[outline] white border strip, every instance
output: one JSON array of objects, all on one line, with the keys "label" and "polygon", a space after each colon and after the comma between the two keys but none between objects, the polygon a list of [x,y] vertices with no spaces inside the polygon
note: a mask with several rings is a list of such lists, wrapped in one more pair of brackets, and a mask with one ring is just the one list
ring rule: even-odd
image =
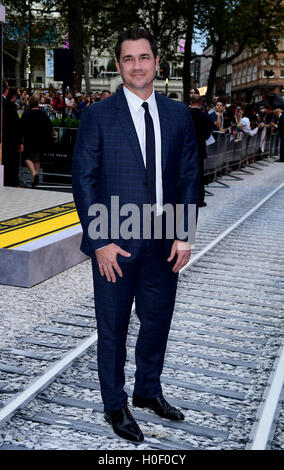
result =
[{"label": "white border strip", "polygon": [[[0,426],[19,408],[23,406],[34,398],[38,393],[52,382],[56,376],[64,371],[76,359],[97,341],[97,331],[94,334],[80,342],[78,346],[63,356],[63,358],[53,364],[41,375],[34,380],[26,389],[19,393],[10,400],[7,403],[0,411]],[[4,388],[1,392],[5,392]]]},{"label": "white border strip", "polygon": [[187,264],[180,270],[180,274],[181,274],[200,259],[203,255],[210,251],[213,248],[224,238],[248,218],[252,214],[277,192],[284,186],[284,182],[274,190],[270,193],[255,206],[250,210],[234,224],[224,231],[202,250],[191,258]]},{"label": "white border strip", "polygon": [[272,371],[269,377],[268,384],[264,392],[261,405],[259,407],[256,417],[256,424],[252,429],[250,436],[249,443],[246,448],[246,450],[266,450],[266,448],[269,443],[269,437],[273,438],[270,433],[275,417],[275,413],[277,408],[284,383],[284,342],[283,342],[272,368]]}]

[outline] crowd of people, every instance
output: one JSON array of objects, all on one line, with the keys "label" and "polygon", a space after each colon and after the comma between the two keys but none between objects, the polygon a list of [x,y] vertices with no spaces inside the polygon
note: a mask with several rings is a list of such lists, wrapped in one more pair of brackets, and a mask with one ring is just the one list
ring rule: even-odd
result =
[{"label": "crowd of people", "polygon": [[[279,129],[279,119],[284,109],[278,108],[274,109],[268,104],[261,104],[237,103],[229,104],[227,97],[216,97],[214,105],[208,106],[202,99],[201,108],[203,112],[209,116],[212,122],[212,130],[226,133],[230,133],[235,137],[242,132],[247,133],[252,136],[256,134],[258,129],[265,127],[277,132]],[[188,102],[189,106],[192,95],[199,95],[198,89],[192,89],[190,92],[190,99]]]},{"label": "crowd of people", "polygon": [[[268,104],[259,105],[255,104],[242,103],[228,104],[228,97],[216,97],[213,104],[208,106],[202,98],[201,109],[211,117],[213,131],[230,132],[234,135],[242,131],[254,135],[257,129],[263,127],[271,128],[277,131],[279,118],[282,108],[274,109]],[[112,94],[107,90],[103,90],[85,94],[80,92],[68,92],[65,97],[65,115],[80,120],[81,114],[85,107],[109,97]],[[62,118],[63,104],[63,94],[57,91],[38,91],[35,92],[40,94],[40,100],[39,107],[46,111],[50,118]],[[13,101],[20,117],[29,107],[29,95],[27,89],[11,88],[6,99]],[[190,106],[190,99],[192,95],[199,94],[199,90],[195,88],[190,90],[190,96],[186,104]]]},{"label": "crowd of people", "polygon": [[[40,163],[43,155],[56,140],[56,133],[53,128],[51,120],[56,119],[61,119],[64,105],[63,94],[55,91],[47,91],[35,90],[30,97],[27,89],[13,88],[9,88],[8,84],[5,80],[3,83],[3,135],[2,160],[5,168],[4,175],[4,186],[20,187],[19,176],[20,155],[31,173],[32,181],[32,188],[36,187],[39,183]],[[105,90],[84,95],[81,93],[74,93],[68,92],[65,97],[65,116],[79,120],[85,107],[111,96],[110,91]]]},{"label": "crowd of people", "polygon": [[[65,97],[65,114],[67,117],[71,117],[75,119],[79,119],[84,108],[94,103],[102,100],[112,95],[107,89],[86,94],[79,92],[73,93],[69,91]],[[46,111],[50,118],[51,119],[59,119],[62,117],[63,107],[63,100],[64,102],[63,94],[57,91],[41,91],[39,90],[35,92],[40,94],[40,100],[39,107]],[[14,88],[9,91],[8,99],[12,98],[20,117],[29,107],[29,95],[27,89]]]},{"label": "crowd of people", "polygon": [[203,175],[204,171],[204,161],[207,157],[207,146],[214,142],[214,138],[212,134],[216,133],[229,134],[231,140],[237,142],[242,139],[242,134],[246,134],[253,136],[258,133],[259,128],[266,136],[266,129],[273,133],[278,133],[280,138],[280,157],[279,161],[284,162],[284,114],[281,108],[274,109],[268,104],[259,105],[253,104],[228,104],[226,98],[216,97],[214,106],[208,106],[199,93],[198,89],[191,89],[189,99],[186,103],[190,108],[196,135],[198,149],[200,173],[199,192],[199,207],[206,207],[204,186],[206,182]]},{"label": "crowd of people", "polygon": [[[3,162],[5,166],[4,185],[19,186],[18,170],[20,153],[31,173],[33,188],[39,183],[39,176],[41,155],[56,139],[51,122],[54,119],[61,119],[64,105],[62,93],[53,90],[49,91],[35,90],[30,97],[27,89],[9,88],[8,83],[4,81],[3,90]],[[238,139],[242,133],[247,133],[252,136],[256,134],[259,128],[267,128],[274,132],[279,132],[281,145],[280,152],[280,161],[284,161],[284,114],[281,108],[273,109],[269,104],[229,104],[227,98],[217,97],[211,107],[200,97],[198,89],[190,89],[189,101],[184,102],[191,110],[196,132],[199,150],[200,170],[202,175],[204,158],[206,158],[206,142],[214,131],[230,134],[230,139]],[[68,91],[65,96],[65,117],[80,120],[82,113],[86,107],[110,97],[111,93],[107,89],[86,94]],[[200,198],[199,203],[201,207],[206,204],[204,200],[204,187],[201,181]]]}]

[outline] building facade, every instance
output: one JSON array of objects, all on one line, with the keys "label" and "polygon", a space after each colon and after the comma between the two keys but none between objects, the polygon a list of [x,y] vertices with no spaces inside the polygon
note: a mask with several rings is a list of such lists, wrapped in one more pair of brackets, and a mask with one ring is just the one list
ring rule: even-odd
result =
[{"label": "building facade", "polygon": [[279,45],[277,57],[269,56],[265,49],[259,48],[252,51],[246,50],[237,58],[233,61],[232,68],[232,101],[255,102],[269,101],[269,96],[280,95],[283,93],[284,83],[284,37]]},{"label": "building facade", "polygon": [[[214,96],[226,96],[230,100],[231,92],[232,66],[231,62],[223,64],[217,70],[215,83],[213,93]],[[212,63],[212,57],[201,57],[200,72],[200,87],[207,87],[210,70]],[[204,49],[203,53],[205,56],[214,54],[213,47],[214,46],[210,45]],[[224,53],[222,57],[223,58],[227,55]]]}]

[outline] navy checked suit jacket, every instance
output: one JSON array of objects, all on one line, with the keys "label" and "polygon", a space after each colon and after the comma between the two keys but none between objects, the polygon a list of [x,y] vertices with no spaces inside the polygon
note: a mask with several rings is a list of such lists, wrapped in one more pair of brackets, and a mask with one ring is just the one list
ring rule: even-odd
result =
[{"label": "navy checked suit jacket", "polygon": [[[91,239],[88,233],[88,227],[94,216],[88,216],[89,207],[95,203],[105,204],[110,213],[111,203],[111,196],[119,196],[119,206],[129,203],[134,203],[141,209],[149,200],[147,185],[147,177],[138,138],[128,105],[122,89],[111,97],[88,107],[83,111],[73,156],[72,173],[73,194],[75,203],[83,230],[81,250],[89,256],[94,256],[95,250],[113,242],[132,254],[128,259],[119,255],[118,260],[128,262],[135,258],[141,246],[142,240],[131,238],[127,240],[120,238],[112,238],[109,230],[108,239]],[[199,170],[196,140],[191,117],[188,108],[183,104],[174,101],[156,92],[155,94],[159,115],[161,132],[162,156],[163,204],[195,204],[198,208]],[[173,241],[168,240],[166,249],[169,253]],[[120,223],[127,217],[120,216]],[[185,209],[185,220],[187,220],[187,214]]]}]

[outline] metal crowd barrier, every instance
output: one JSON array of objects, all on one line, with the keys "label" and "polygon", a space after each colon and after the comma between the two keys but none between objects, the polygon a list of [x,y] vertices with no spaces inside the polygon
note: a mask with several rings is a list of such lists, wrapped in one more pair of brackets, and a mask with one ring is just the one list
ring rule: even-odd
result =
[{"label": "metal crowd barrier", "polygon": [[[226,179],[221,177],[227,176],[233,179],[242,179],[231,173],[235,170],[246,173],[252,173],[250,169],[261,170],[261,166],[265,165],[264,160],[279,154],[280,141],[278,134],[272,133],[270,129],[259,129],[258,133],[254,137],[244,133],[240,133],[237,138],[233,138],[231,134],[224,134],[220,132],[213,132],[215,143],[207,147],[207,157],[204,162],[204,175],[211,182],[217,182],[220,186],[229,187]],[[71,184],[71,178],[72,156],[77,133],[77,129],[69,128],[56,128],[58,135],[58,141],[51,146],[45,153],[41,162],[41,170],[40,181],[43,183]],[[23,184],[30,185],[31,179],[27,167],[21,170]]]},{"label": "metal crowd barrier", "polygon": [[223,186],[229,187],[229,185],[221,181],[222,176],[226,175],[236,179],[242,179],[232,174],[232,171],[239,171],[247,173],[253,173],[247,169],[250,168],[261,170],[261,166],[267,166],[262,160],[267,160],[279,154],[279,150],[280,140],[278,134],[273,133],[270,128],[260,128],[254,136],[241,132],[235,137],[230,134],[217,131],[212,132],[215,142],[207,147],[207,157],[204,162],[204,176],[212,182],[217,182]]}]

